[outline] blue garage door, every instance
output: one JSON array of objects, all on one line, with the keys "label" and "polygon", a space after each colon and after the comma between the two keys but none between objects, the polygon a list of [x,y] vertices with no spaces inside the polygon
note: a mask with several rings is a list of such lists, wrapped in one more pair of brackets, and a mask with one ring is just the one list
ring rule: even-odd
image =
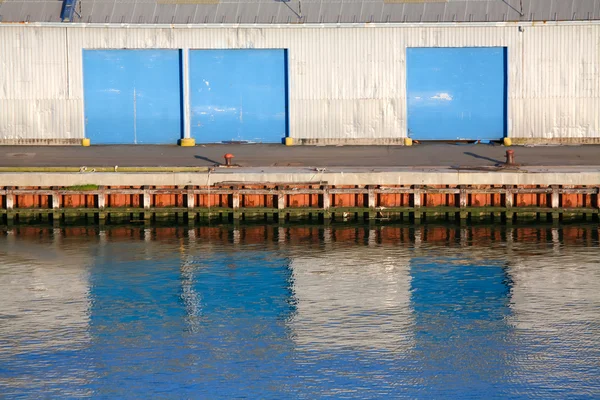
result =
[{"label": "blue garage door", "polygon": [[180,50],[85,50],[83,54],[85,119],[86,123],[86,137],[90,138],[93,144],[174,144],[181,138],[182,126]]},{"label": "blue garage door", "polygon": [[286,89],[287,67],[285,50],[251,50],[195,50],[190,52],[191,134],[198,142],[211,143],[237,141],[247,142],[280,143],[286,135],[287,125]]},{"label": "blue garage door", "polygon": [[504,138],[506,131],[506,48],[407,48],[407,78],[408,134],[410,138],[426,140],[494,140]]}]

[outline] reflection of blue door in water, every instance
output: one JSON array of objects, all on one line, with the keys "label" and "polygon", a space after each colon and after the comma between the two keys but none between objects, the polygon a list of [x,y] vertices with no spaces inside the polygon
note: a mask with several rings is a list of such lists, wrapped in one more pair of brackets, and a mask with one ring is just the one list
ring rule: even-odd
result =
[{"label": "reflection of blue door in water", "polygon": [[480,48],[407,48],[407,102],[408,134],[411,138],[423,140],[495,140],[503,138],[506,132],[506,49],[501,47]]},{"label": "reflection of blue door in water", "polygon": [[136,396],[151,398],[154,389],[161,392],[169,390],[175,382],[185,382],[189,379],[187,370],[180,368],[173,368],[185,354],[186,344],[181,341],[182,333],[187,330],[185,306],[178,300],[181,288],[180,260],[176,257],[167,256],[164,260],[161,252],[152,253],[151,261],[144,261],[145,246],[143,242],[133,241],[126,243],[108,243],[101,248],[90,274],[90,334],[93,339],[87,357],[94,362],[96,378],[91,385],[96,398],[122,398],[128,396],[135,387]]},{"label": "reflection of blue door in water", "polygon": [[217,142],[238,141],[272,143],[280,143],[286,135],[287,123],[286,96],[286,51],[270,49],[249,49],[245,50],[190,50],[190,78],[191,130],[192,136],[199,142]]},{"label": "reflection of blue door in water", "polygon": [[[86,357],[93,362],[97,378],[91,385],[96,397],[119,398],[130,395],[134,389],[137,397],[152,398],[155,393],[175,393],[182,398],[241,397],[260,398],[261,394],[281,391],[287,382],[281,381],[272,388],[273,381],[294,375],[289,371],[278,378],[273,378],[291,365],[287,361],[291,346],[285,324],[292,310],[289,283],[291,273],[286,259],[272,252],[251,250],[179,255],[179,246],[152,242],[150,250],[139,242],[131,241],[125,245],[107,243],[91,271],[90,286],[90,334],[94,339]],[[280,393],[280,398],[286,398],[285,393]]]},{"label": "reflection of blue door in water", "polygon": [[175,144],[181,137],[182,123],[180,65],[180,50],[83,50],[85,126],[86,137],[91,139],[92,144]]},{"label": "reflection of blue door in water", "polygon": [[[457,375],[430,376],[422,394],[424,398],[458,397],[465,392],[480,398],[499,392],[499,385],[514,368],[510,365],[511,349],[508,338],[513,334],[506,318],[510,315],[510,281],[503,265],[493,262],[482,264],[476,260],[437,258],[413,258],[410,265],[411,281],[411,305],[414,310],[416,325],[416,353],[419,357],[418,363],[427,371],[456,371]],[[461,387],[455,387],[455,382],[461,382]],[[465,380],[465,376],[469,376],[471,380]]]}]

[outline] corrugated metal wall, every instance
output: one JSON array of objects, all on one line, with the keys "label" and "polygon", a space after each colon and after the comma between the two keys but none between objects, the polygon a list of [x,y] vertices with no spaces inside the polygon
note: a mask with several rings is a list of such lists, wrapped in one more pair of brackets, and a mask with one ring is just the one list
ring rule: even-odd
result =
[{"label": "corrugated metal wall", "polygon": [[528,24],[483,24],[375,25],[328,27],[321,26],[209,27],[162,26],[0,25],[0,138],[5,142],[82,138],[84,134],[83,103],[82,49],[162,48],[219,49],[242,48],[274,48],[289,49],[290,136],[297,139],[317,140],[322,142],[393,143],[406,136],[406,47],[422,47],[503,46],[508,48],[508,135],[516,139],[549,139],[600,141],[600,23]]}]

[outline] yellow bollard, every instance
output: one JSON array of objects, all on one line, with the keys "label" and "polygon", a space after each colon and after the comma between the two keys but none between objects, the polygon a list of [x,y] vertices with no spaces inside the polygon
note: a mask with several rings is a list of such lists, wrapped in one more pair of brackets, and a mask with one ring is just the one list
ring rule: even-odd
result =
[{"label": "yellow bollard", "polygon": [[410,138],[406,137],[405,139],[404,137],[404,145],[407,146],[412,146],[413,144],[413,140]]},{"label": "yellow bollard", "polygon": [[292,146],[293,144],[293,138],[290,137],[286,137],[285,140],[285,146]]},{"label": "yellow bollard", "polygon": [[182,147],[191,147],[195,146],[195,139],[191,138],[183,138],[179,140],[179,145]]},{"label": "yellow bollard", "polygon": [[89,138],[86,138],[82,139],[81,145],[84,147],[89,147],[91,144],[91,142]]},{"label": "yellow bollard", "polygon": [[512,141],[511,138],[507,137],[505,137],[503,141],[504,146],[507,146],[508,147],[512,145]]}]

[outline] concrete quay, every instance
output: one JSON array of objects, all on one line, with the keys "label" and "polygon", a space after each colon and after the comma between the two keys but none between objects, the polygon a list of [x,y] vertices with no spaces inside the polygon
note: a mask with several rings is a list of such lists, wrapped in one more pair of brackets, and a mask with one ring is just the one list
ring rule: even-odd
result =
[{"label": "concrete quay", "polygon": [[[325,221],[334,220],[395,220],[419,221],[434,219],[512,221],[521,218],[558,221],[574,217],[586,220],[597,220],[600,206],[600,159],[597,146],[528,148],[487,145],[428,144],[411,148],[394,146],[290,147],[267,145],[218,145],[183,148],[164,146],[29,147],[0,147],[0,195],[2,202],[0,213],[5,223],[33,221],[64,221],[82,218],[89,222],[109,222],[152,221],[171,217],[193,224],[214,219],[233,221],[256,219],[279,221],[302,219]],[[224,166],[221,157],[227,153],[234,154],[233,167]],[[515,164],[508,165],[503,162],[511,151],[515,156]]]},{"label": "concrete quay", "polygon": [[28,187],[65,187],[83,185],[114,186],[164,186],[181,187],[190,185],[199,186],[211,186],[235,183],[239,185],[262,184],[280,184],[375,185],[511,185],[519,186],[526,185],[550,186],[555,185],[566,185],[600,187],[600,167],[590,166],[568,166],[566,167],[521,167],[517,169],[488,168],[414,167],[391,168],[377,167],[352,168],[348,167],[313,168],[303,167],[275,167],[231,168],[222,167],[201,169],[196,172],[168,172],[168,167],[162,172],[92,172],[88,170],[84,172],[6,172],[0,173],[1,186]]},{"label": "concrete quay", "polygon": [[587,221],[598,220],[600,205],[600,168],[594,166],[532,167],[409,167],[397,168],[375,167],[309,167],[215,167],[195,172],[76,172],[2,173],[0,193],[3,207],[0,212],[6,224],[45,221],[57,223],[79,219],[95,223],[127,223],[133,221],[149,222],[172,218],[192,225],[217,219],[222,222],[258,220],[269,221],[307,220],[324,221],[354,220],[389,221],[398,220],[416,222],[438,219],[462,221],[467,220],[484,220],[511,223],[519,219],[556,222],[575,218]]}]

